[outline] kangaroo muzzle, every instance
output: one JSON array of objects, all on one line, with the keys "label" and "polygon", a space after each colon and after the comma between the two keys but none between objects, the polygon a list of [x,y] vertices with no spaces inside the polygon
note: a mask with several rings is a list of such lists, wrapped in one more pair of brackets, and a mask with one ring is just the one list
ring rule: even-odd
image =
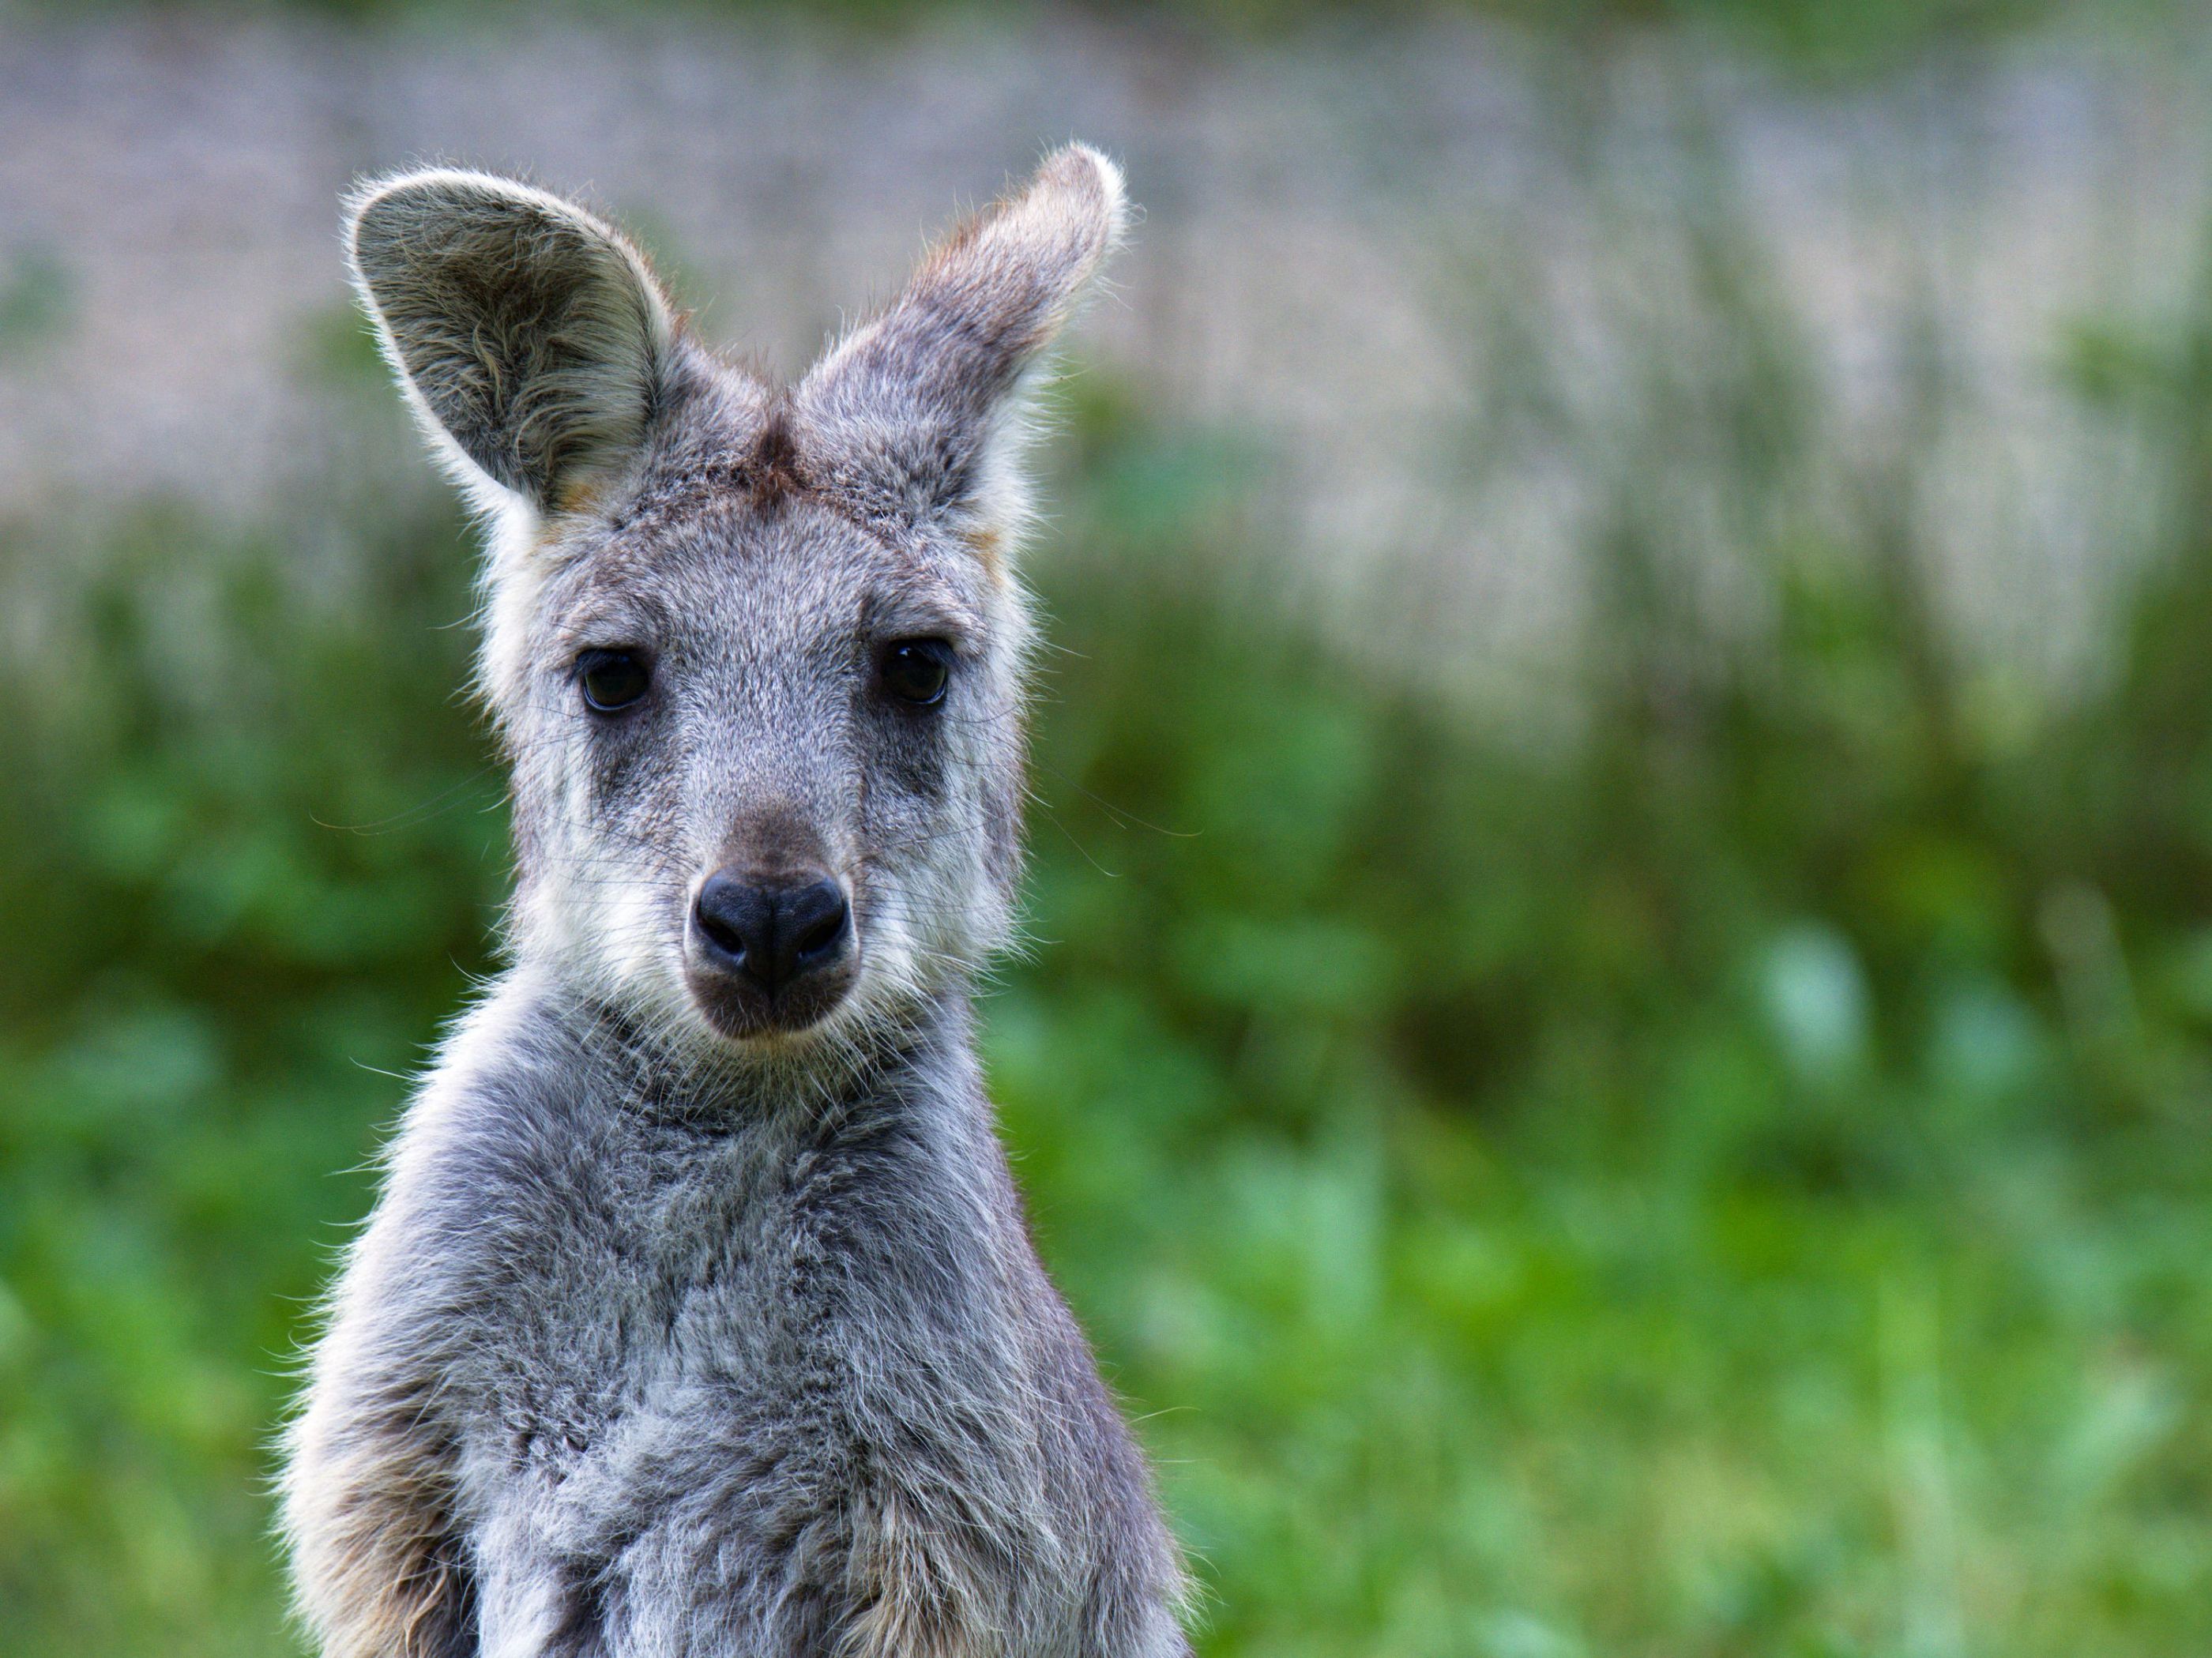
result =
[{"label": "kangaroo muzzle", "polygon": [[855,975],[857,951],[849,898],[838,879],[822,870],[765,871],[725,866],[707,876],[695,896],[686,928],[685,969],[689,987],[711,1024],[734,1039],[804,1029],[825,1017],[842,1000]]}]

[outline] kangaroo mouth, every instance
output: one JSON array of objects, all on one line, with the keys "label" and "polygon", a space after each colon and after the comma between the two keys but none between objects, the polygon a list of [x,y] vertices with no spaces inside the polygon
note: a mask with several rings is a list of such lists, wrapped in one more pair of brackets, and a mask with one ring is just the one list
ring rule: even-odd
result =
[{"label": "kangaroo mouth", "polygon": [[684,977],[688,991],[702,1017],[720,1036],[738,1042],[799,1034],[823,1022],[847,999],[859,975],[859,950],[848,943],[832,959],[788,978],[748,969],[744,957],[695,920],[687,930]]},{"label": "kangaroo mouth", "polygon": [[831,979],[813,980],[769,994],[737,976],[686,964],[685,981],[695,1004],[709,1025],[721,1036],[738,1042],[799,1034],[820,1024],[845,1001],[857,973],[848,969]]}]

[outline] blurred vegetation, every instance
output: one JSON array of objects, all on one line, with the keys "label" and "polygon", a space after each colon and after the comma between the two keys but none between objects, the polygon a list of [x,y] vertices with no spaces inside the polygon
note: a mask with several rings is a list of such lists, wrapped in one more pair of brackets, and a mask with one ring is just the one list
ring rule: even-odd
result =
[{"label": "blurred vegetation", "polygon": [[[1975,46],[2051,24],[2082,32],[2185,24],[2198,15],[2190,0],[1062,0],[1053,10],[1075,19],[1158,30],[1188,45],[1208,39],[1228,43],[1313,32],[1352,33],[1425,22],[1501,23],[1542,35],[1596,44],[1640,35],[1682,34],[1753,52],[1784,64],[1820,73],[1859,74],[1904,63],[1923,54]],[[644,0],[653,10],[842,28],[878,38],[946,21],[1006,27],[1036,21],[1039,9],[1012,0]],[[360,23],[503,24],[515,15],[495,0],[15,0],[24,9],[77,15],[92,7],[218,17],[288,13]],[[561,17],[618,22],[637,16],[641,0],[554,0],[528,14],[534,27]]]},{"label": "blurred vegetation", "polygon": [[[1032,954],[989,1003],[991,1065],[1047,1248],[1138,1410],[1212,1597],[1205,1650],[1219,1655],[2188,1653],[2212,1640],[2212,1164],[2203,1127],[2212,1024],[2212,513],[2155,574],[2121,673],[2029,742],[1985,753],[1923,659],[1917,581],[1855,546],[1790,550],[1774,640],[1674,673],[1667,616],[1627,604],[1607,616],[1587,741],[1538,756],[1353,670],[1266,591],[1205,451],[1097,392],[1079,413],[1066,550],[1040,572],[1057,623],[1042,720]],[[363,1161],[434,1029],[482,969],[504,865],[498,787],[464,708],[465,537],[444,519],[387,529],[342,604],[291,591],[278,547],[214,545],[191,524],[149,520],[113,554],[0,732],[0,898],[12,942],[0,1034],[0,1590],[13,1654],[286,1652],[264,1535],[265,1442],[325,1252],[370,1199]],[[2178,489],[2212,478],[2202,337],[2150,353],[2095,349],[2094,395],[2164,411]],[[164,576],[187,557],[213,574],[188,606]],[[1628,534],[1612,550],[1623,592],[1649,593]]]},{"label": "blurred vegetation", "polygon": [[[1030,956],[1009,966],[986,1010],[991,1071],[1045,1248],[1153,1445],[1210,1597],[1204,1652],[1282,1658],[2191,1655],[2212,1643],[2212,295],[2160,326],[2086,324],[2054,346],[2052,374],[2084,415],[2136,434],[2156,549],[2101,680],[2023,711],[1954,647],[1915,492],[1941,387],[1872,455],[1840,459],[1819,385],[1729,238],[1690,236],[1698,279],[1666,357],[1623,366],[1623,426],[1576,455],[1604,497],[1583,648],[1559,677],[1578,738],[1530,744],[1368,666],[1282,594],[1231,448],[1151,424],[1093,380],[1073,413],[1058,544],[1036,573],[1054,622],[1040,714]],[[507,858],[496,770],[465,703],[470,551],[460,524],[338,497],[349,582],[303,577],[298,549],[153,513],[104,547],[20,658],[0,744],[0,906],[11,949],[0,986],[0,1623],[10,1655],[290,1653],[266,1532],[268,1442],[329,1251],[371,1200],[368,1156],[435,1030],[484,970]],[[1737,513],[1764,598],[1758,628],[1722,627],[1690,602],[1656,477],[1696,431]],[[1497,416],[1570,449],[1579,439],[1532,371]],[[0,554],[28,563],[46,542],[19,525]]]}]

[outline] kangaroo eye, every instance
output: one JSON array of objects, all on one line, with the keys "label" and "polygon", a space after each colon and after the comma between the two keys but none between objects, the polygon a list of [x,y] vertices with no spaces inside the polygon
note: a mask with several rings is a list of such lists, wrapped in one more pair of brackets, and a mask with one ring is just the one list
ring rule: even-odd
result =
[{"label": "kangaroo eye", "polygon": [[897,700],[918,707],[930,707],[940,701],[945,693],[953,659],[952,647],[945,641],[933,638],[896,641],[885,647],[879,658],[878,674],[883,689]]},{"label": "kangaroo eye", "polygon": [[578,680],[586,705],[599,714],[614,714],[627,708],[642,698],[650,683],[650,672],[643,659],[630,652],[614,650],[592,650],[580,653],[576,666]]}]

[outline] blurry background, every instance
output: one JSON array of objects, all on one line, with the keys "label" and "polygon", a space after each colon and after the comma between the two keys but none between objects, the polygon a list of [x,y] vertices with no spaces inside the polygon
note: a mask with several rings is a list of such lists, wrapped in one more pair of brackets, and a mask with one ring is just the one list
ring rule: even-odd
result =
[{"label": "blurry background", "polygon": [[500,781],[461,685],[470,647],[469,537],[416,447],[342,288],[336,197],[356,172],[437,157],[532,173],[635,226],[708,337],[796,368],[945,221],[1070,135],[1118,151],[1148,216],[1078,343],[1033,579],[1054,617],[1039,719],[1030,956],[988,1002],[988,1060],[1043,1244],[1150,1442],[1208,1594],[1203,1652],[1307,1658],[2203,1654],[2212,1643],[2212,21],[2180,0],[1623,0],[1567,6],[1218,0],[1193,10],[659,3],[575,10],[308,0],[290,6],[0,9],[0,1607],[11,1655],[289,1654],[267,1528],[268,1443],[313,1292],[372,1193],[371,1151],[489,947],[506,865]]}]

